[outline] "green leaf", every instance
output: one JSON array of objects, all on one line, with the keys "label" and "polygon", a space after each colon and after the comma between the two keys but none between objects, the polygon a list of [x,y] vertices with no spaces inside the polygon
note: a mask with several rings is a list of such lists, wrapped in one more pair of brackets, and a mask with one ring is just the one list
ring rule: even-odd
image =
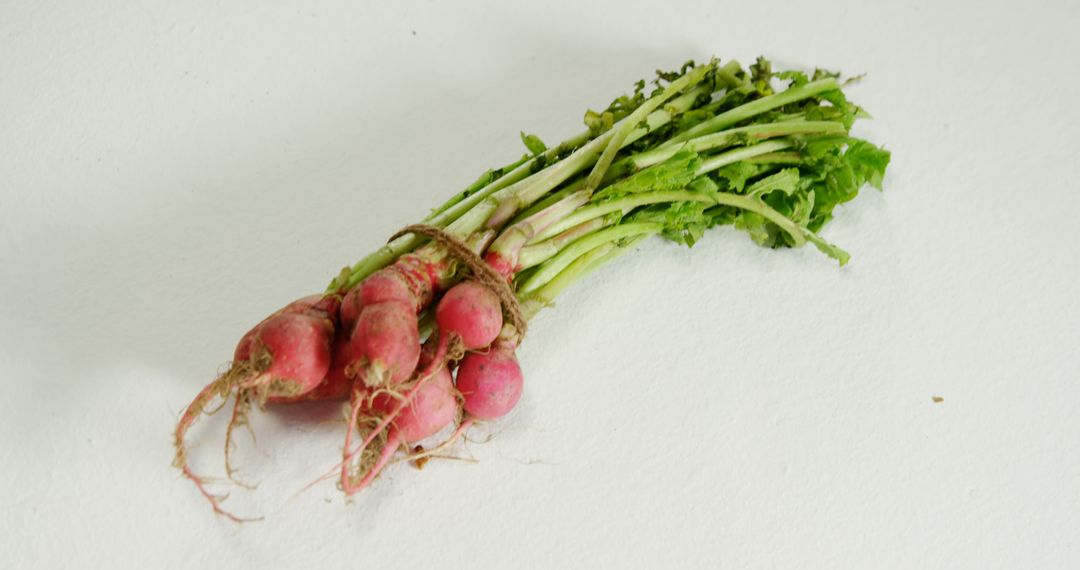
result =
[{"label": "green leaf", "polygon": [[673,241],[692,247],[703,235],[705,230],[708,226],[706,217],[704,213],[707,205],[699,202],[680,202],[671,204],[667,211],[668,216],[665,229],[662,234]]},{"label": "green leaf", "polygon": [[626,218],[627,222],[635,223],[644,222],[656,222],[664,225],[662,235],[668,239],[692,247],[703,235],[705,230],[712,225],[706,212],[710,205],[699,202],[673,202],[675,203],[659,204],[640,209]]},{"label": "green leaf", "polygon": [[640,171],[626,178],[596,192],[593,197],[594,201],[604,200],[641,192],[654,191],[666,191],[682,189],[692,182],[700,165],[700,159],[695,151],[687,149],[681,149],[665,161]]},{"label": "green leaf", "polygon": [[812,190],[808,192],[802,192],[796,195],[796,203],[788,217],[798,225],[805,227],[809,224],[815,201],[815,194]]},{"label": "green leaf", "polygon": [[816,81],[820,79],[830,78],[834,78],[839,79],[841,73],[823,69],[817,68],[814,72],[812,78],[813,81]]},{"label": "green leaf", "polygon": [[[618,121],[631,113],[644,102],[647,98],[644,92],[646,84],[644,80],[640,80],[635,83],[633,94],[629,95],[622,95],[613,100],[605,110],[603,114],[610,115],[612,122]],[[609,124],[606,128],[610,128]]]},{"label": "green leaf", "polygon": [[741,211],[735,216],[734,223],[734,228],[747,232],[753,241],[759,245],[766,247],[773,247],[780,232],[779,228],[757,213],[746,211]]},{"label": "green leaf", "polygon": [[759,174],[762,171],[758,165],[741,161],[723,167],[717,170],[715,175],[722,187],[734,192],[742,192],[745,187],[747,180]]},{"label": "green leaf", "polygon": [[541,140],[538,136],[531,134],[527,134],[522,130],[520,134],[522,142],[533,156],[539,155],[545,152],[548,148]]},{"label": "green leaf", "polygon": [[849,145],[843,159],[851,165],[859,181],[859,185],[865,182],[880,190],[882,189],[882,184],[885,172],[891,158],[891,153],[866,141],[855,139]]},{"label": "green leaf", "polygon": [[687,185],[688,189],[696,192],[711,193],[718,191],[719,187],[713,180],[706,175],[694,179],[691,183]]},{"label": "green leaf", "polygon": [[790,80],[789,88],[802,85],[807,83],[810,81],[806,74],[800,71],[794,70],[787,70],[775,74],[775,77],[782,80]]},{"label": "green leaf", "polygon": [[807,228],[815,232],[832,218],[832,212],[835,206],[853,199],[864,184],[868,183],[878,188],[882,185],[884,174],[890,159],[890,153],[863,140],[847,137],[833,137],[808,142],[800,151],[807,161],[802,170],[803,176],[810,182],[806,189],[815,192],[815,201]]},{"label": "green leaf", "polygon": [[[836,90],[825,92],[820,95],[821,99],[828,102],[840,113],[839,117],[832,120],[839,120],[844,123],[846,128],[850,129],[855,121],[860,115],[861,109],[848,101],[842,90]],[[822,108],[827,110],[827,107]]]},{"label": "green leaf", "polygon": [[772,192],[779,191],[788,196],[793,195],[799,187],[800,179],[798,168],[785,168],[773,174],[760,179],[747,188],[745,192],[748,196],[760,199]]},{"label": "green leaf", "polygon": [[601,113],[591,110],[587,110],[584,119],[584,123],[595,136],[611,129],[615,121],[614,115],[609,110]]},{"label": "green leaf", "polygon": [[754,64],[750,65],[751,82],[756,91],[759,96],[766,96],[774,93],[770,82],[773,76],[771,62],[763,57],[758,57]]}]

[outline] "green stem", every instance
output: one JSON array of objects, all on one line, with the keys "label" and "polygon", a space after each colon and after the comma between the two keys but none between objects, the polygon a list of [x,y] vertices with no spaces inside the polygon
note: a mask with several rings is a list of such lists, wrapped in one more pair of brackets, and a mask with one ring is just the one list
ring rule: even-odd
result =
[{"label": "green stem", "polygon": [[671,139],[664,145],[672,145],[737,124],[758,114],[829,91],[839,89],[839,84],[835,78],[827,78],[790,88],[782,92],[751,101],[700,123]]},{"label": "green stem", "polygon": [[744,141],[756,141],[783,136],[803,134],[845,134],[847,130],[842,123],[833,121],[789,121],[789,122],[761,124],[729,129],[688,140],[682,145],[663,146],[640,153],[626,159],[636,171],[665,161],[683,148],[699,152],[735,145]]},{"label": "green stem", "polygon": [[519,255],[518,261],[521,271],[538,265],[554,256],[567,245],[588,234],[595,232],[616,222],[618,220],[611,220],[601,217],[597,217],[567,229],[551,238],[523,247]]},{"label": "green stem", "polygon": [[[506,174],[467,196],[461,193],[460,198],[449,201],[426,219],[427,223],[437,226],[462,239],[482,227],[497,210],[499,205],[525,188],[532,188],[534,195],[521,199],[515,209],[528,206],[546,193],[591,164],[599,155],[612,132],[611,130],[590,141],[591,132],[584,132],[543,153],[544,160],[549,160],[571,148],[577,149],[573,154],[537,172],[532,172],[538,158],[533,157],[519,164]],[[407,235],[395,239],[344,270],[328,286],[327,293],[339,293],[349,290],[373,272],[388,265],[402,255],[415,249],[428,240],[414,235]],[[704,86],[697,86],[646,117],[644,125],[633,130],[626,137],[622,146],[629,145],[670,122],[673,117],[690,109],[701,96],[711,91]],[[734,75],[740,68],[737,62],[732,61],[720,69],[728,73],[718,75],[722,80],[734,79]]]},{"label": "green stem", "polygon": [[[593,234],[588,238],[580,240],[559,255],[573,259],[565,264],[556,263],[554,259],[543,267],[518,289],[518,296],[527,319],[553,302],[554,298],[570,285],[605,263],[628,251],[632,245],[659,230],[633,227],[658,224],[627,224]],[[820,248],[829,248],[833,247],[762,202],[745,196],[722,192],[714,195],[717,203],[757,213],[776,224],[793,238],[798,247],[807,241],[811,241]],[[619,241],[627,236],[615,231],[622,229],[631,238],[620,245]],[[841,266],[847,260],[840,257]]]},{"label": "green stem", "polygon": [[[540,172],[537,178],[524,181],[498,194],[503,198],[499,206],[491,212],[487,224],[490,228],[500,228],[520,210],[529,206],[575,174],[595,163],[621,126],[638,125],[627,134],[617,150],[624,148],[657,129],[669,123],[673,117],[692,108],[701,96],[711,93],[715,86],[698,85],[670,101],[667,105],[650,113],[642,120],[632,123],[625,117],[610,129],[579,149],[572,155]],[[734,78],[734,73],[741,69],[737,61],[732,61],[719,69],[728,71],[727,77]],[[665,97],[667,90],[656,97]],[[719,77],[726,81],[725,76]]]},{"label": "green stem", "polygon": [[410,234],[398,238],[372,252],[350,267],[346,267],[338,276],[333,279],[326,289],[326,293],[330,294],[347,292],[372,273],[388,265],[402,255],[413,250],[423,242],[423,238]]},{"label": "green stem", "polygon": [[537,289],[550,281],[554,278],[576,259],[601,244],[635,236],[656,234],[663,230],[663,224],[652,222],[627,223],[596,232],[580,239],[572,243],[546,262],[527,280],[518,287],[519,294],[527,294]]},{"label": "green stem", "polygon": [[[657,223],[633,223],[613,227],[590,235],[575,242],[545,264],[518,288],[518,295],[527,318],[531,318],[541,309],[551,304],[554,298],[570,285],[601,265],[623,253],[636,242],[662,230],[662,225]],[[762,202],[742,195],[721,192],[713,195],[716,203],[757,213],[777,225],[792,237],[797,248],[812,240],[819,248],[833,247]],[[629,241],[620,244],[616,242],[629,237]]]},{"label": "green stem", "polygon": [[589,197],[585,192],[580,191],[569,195],[548,207],[508,227],[491,243],[486,253],[498,255],[512,266],[516,266],[521,249],[539,233],[563,219],[589,201]]},{"label": "green stem", "polygon": [[527,160],[502,177],[496,180],[481,191],[471,195],[456,204],[439,217],[432,219],[430,223],[443,227],[452,222],[493,194],[512,185],[537,175],[536,169],[539,160],[545,165],[551,160],[572,149],[578,149],[587,143],[592,136],[591,131],[585,131],[566,140],[555,147],[550,148],[540,155]]},{"label": "green stem", "polygon": [[716,68],[716,61],[714,60],[707,64],[696,67],[669,84],[660,94],[651,98],[644,102],[622,121],[612,129],[613,132],[603,151],[586,180],[585,191],[590,194],[600,187],[607,170],[614,160],[616,154],[623,146],[629,133],[637,128],[639,123],[655,110],[677,94],[696,85],[705,79],[708,72]]},{"label": "green stem", "polygon": [[[598,138],[592,140],[569,157],[537,173],[532,177],[501,189],[491,195],[444,228],[455,237],[463,238],[487,224],[492,227],[502,227],[503,222],[496,223],[496,214],[501,205],[511,201],[515,203],[514,209],[528,207],[547,192],[589,165],[590,161],[581,159],[581,154],[592,146],[592,161],[599,152]],[[676,115],[689,109],[700,94],[708,91],[692,91],[677,98],[664,108],[654,112],[646,119],[647,127],[638,128],[628,136],[625,144],[630,144],[648,132],[667,124]],[[524,188],[547,188],[543,191],[527,199],[523,199],[517,194]],[[570,164],[573,159],[576,163]]]},{"label": "green stem", "polygon": [[486,172],[476,181],[471,185],[462,191],[457,193],[448,200],[438,207],[432,210],[428,216],[423,219],[425,223],[432,221],[437,216],[478,191],[488,186],[508,173],[534,158],[528,155],[525,155],[517,161],[497,169],[491,169]]},{"label": "green stem", "polygon": [[519,300],[526,319],[530,319],[542,309],[551,305],[556,297],[572,284],[606,263],[629,251],[632,246],[647,236],[641,235],[629,239],[622,243],[609,241],[594,248],[576,259],[547,283],[528,295],[519,295]]},{"label": "green stem", "polygon": [[[516,212],[528,206],[571,177],[593,164],[601,154],[615,132],[614,127],[580,148],[564,160],[549,166],[532,177],[521,181],[499,192],[496,197],[501,199],[499,204],[491,210],[486,221],[489,228],[501,228]],[[653,130],[668,123],[674,115],[690,108],[700,95],[708,91],[701,89],[700,91],[694,90],[678,98],[665,108],[651,113],[645,121],[645,125],[634,130],[624,139],[624,144],[629,144]],[[615,126],[623,124],[625,118]]]},{"label": "green stem", "polygon": [[703,160],[696,174],[699,176],[730,164],[772,152],[789,148],[793,145],[793,141],[786,139],[777,139],[745,147],[741,147],[722,153],[708,157]]},{"label": "green stem", "polygon": [[625,212],[643,205],[670,202],[692,201],[715,204],[715,200],[708,194],[683,190],[660,192],[644,192],[630,195],[609,201],[591,205],[578,209],[536,236],[533,240],[534,243],[543,241],[583,222],[617,211]]},{"label": "green stem", "polygon": [[746,159],[746,162],[758,164],[801,164],[803,161],[802,155],[796,151],[790,151],[786,152],[783,151],[779,152],[773,152],[760,155]]},{"label": "green stem", "polygon": [[734,207],[756,213],[777,225],[791,237],[795,243],[795,247],[799,247],[805,244],[806,240],[803,228],[782,214],[761,201],[742,195],[724,192],[717,192],[714,196],[718,204]]},{"label": "green stem", "polygon": [[[536,157],[527,157],[504,168],[510,168],[511,171],[483,186],[484,177],[442,205],[424,219],[425,223],[445,229],[464,216],[491,195],[533,175],[534,166],[538,160],[547,161],[570,149],[579,147],[591,138],[591,132],[585,131],[566,140]],[[404,254],[413,251],[428,239],[410,234],[400,237],[381,247],[341,272],[327,287],[326,293],[340,293],[350,290],[370,274],[388,265]],[[472,229],[464,234],[472,233]]]},{"label": "green stem", "polygon": [[579,190],[584,186],[585,178],[579,178],[567,183],[556,191],[548,194],[541,199],[516,214],[514,218],[510,220],[509,224],[514,224],[544,209],[557,202],[566,196]]}]

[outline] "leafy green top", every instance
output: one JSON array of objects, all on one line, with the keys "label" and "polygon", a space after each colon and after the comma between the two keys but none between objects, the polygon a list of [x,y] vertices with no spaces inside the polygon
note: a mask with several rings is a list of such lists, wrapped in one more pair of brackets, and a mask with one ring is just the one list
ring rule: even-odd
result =
[{"label": "leafy green top", "polygon": [[[881,190],[890,152],[846,133],[858,119],[870,116],[858,106],[849,102],[841,89],[832,89],[752,115],[733,125],[732,135],[712,138],[724,144],[696,152],[689,148],[709,132],[697,132],[667,159],[635,172],[624,160],[615,169],[619,177],[594,193],[590,203],[600,204],[643,193],[683,190],[716,198],[714,205],[701,200],[667,202],[638,207],[619,216],[619,223],[662,222],[664,237],[692,246],[710,226],[729,225],[746,232],[756,244],[771,248],[799,246],[808,241],[843,265],[849,254],[817,237],[817,232],[831,219],[835,207],[854,198],[866,183]],[[773,71],[771,63],[760,57],[747,73],[737,75],[738,85],[717,91],[663,127],[652,132],[624,150],[625,156],[664,147],[668,140],[713,117],[753,101],[784,91],[778,84],[786,82],[789,89],[840,75],[817,69],[811,76],[799,71]],[[749,135],[766,129],[738,129],[747,126],[822,121],[843,125],[830,134],[807,132],[784,137],[784,150],[754,154],[762,138]],[[602,113],[590,113],[587,124],[602,130],[642,102],[645,82],[638,82],[633,95],[618,98]],[[708,171],[708,160],[741,147],[750,153],[746,157]],[[680,72],[658,73],[657,83],[674,79]]]}]

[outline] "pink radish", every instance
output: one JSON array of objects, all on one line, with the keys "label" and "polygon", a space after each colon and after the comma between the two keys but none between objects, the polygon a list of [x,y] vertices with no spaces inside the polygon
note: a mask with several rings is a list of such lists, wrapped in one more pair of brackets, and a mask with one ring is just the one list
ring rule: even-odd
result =
[{"label": "pink radish", "polygon": [[242,336],[234,352],[234,361],[240,361],[247,360],[251,352],[251,341],[260,330],[272,319],[284,314],[301,314],[311,312],[315,312],[333,320],[337,311],[335,304],[334,297],[325,297],[321,295],[311,295],[294,301],[271,314]]},{"label": "pink radish", "polygon": [[464,399],[464,409],[471,416],[477,419],[486,420],[496,419],[509,413],[519,400],[523,389],[523,375],[514,352],[515,346],[511,343],[500,339],[488,351],[467,353],[461,363],[457,373],[457,387]]},{"label": "pink radish", "polygon": [[[363,386],[372,389],[399,384],[411,376],[418,361],[419,347],[416,314],[430,303],[436,291],[454,275],[454,266],[440,249],[426,246],[414,253],[402,256],[391,266],[375,272],[359,285],[358,302],[360,309],[350,343],[354,345],[355,360],[346,367],[347,376],[355,377],[354,391]],[[417,381],[408,394],[415,394],[445,362],[452,344],[480,349],[496,337],[503,323],[498,297],[479,284],[469,284],[448,295],[447,305],[438,307],[436,319],[439,326],[438,345],[430,365],[416,375]],[[364,400],[354,393],[343,452],[342,487],[350,490],[348,473],[352,460],[360,454],[398,412],[393,412],[354,450],[351,444]],[[479,317],[474,324],[469,317],[474,314]],[[476,245],[482,248],[485,237]],[[345,313],[352,314],[352,306]]]},{"label": "pink radish", "polygon": [[373,387],[399,383],[408,379],[415,370],[420,354],[420,344],[415,313],[407,306],[401,303],[390,301],[364,307],[352,334],[350,351],[354,358],[345,370],[347,375],[356,378],[367,386]]},{"label": "pink radish", "polygon": [[436,311],[436,321],[440,330],[456,334],[466,350],[474,350],[487,346],[497,338],[503,324],[502,310],[498,296],[487,287],[474,281],[466,281],[456,285],[446,292],[438,303]]},{"label": "pink radish", "polygon": [[[486,346],[497,337],[502,327],[501,305],[497,296],[485,286],[474,282],[463,282],[450,289],[440,301],[436,311],[436,319],[439,329],[437,336],[437,345],[425,372],[419,373],[417,388],[431,377],[433,371],[443,367],[452,343],[459,343],[469,350]],[[356,450],[352,450],[352,438],[362,403],[354,397],[344,452],[344,462],[342,468],[342,487],[348,488],[348,469],[352,459],[362,452],[389,420],[384,420],[380,427],[370,433]],[[371,350],[376,354],[399,354],[403,351],[401,339],[389,339]],[[402,307],[397,302],[385,302],[365,308],[353,337],[366,333],[361,328],[365,322],[365,315],[374,314],[382,307]],[[390,326],[389,319],[382,317],[377,321],[387,323],[386,330],[399,330]],[[373,365],[362,359],[357,361],[367,370],[371,370]],[[372,387],[380,386],[381,382],[372,382],[365,380],[362,384]],[[391,377],[381,383],[396,383],[402,381]],[[363,346],[373,345],[373,339],[364,339]],[[410,396],[406,395],[405,402],[409,402]],[[396,412],[390,414],[391,421]]]},{"label": "pink radish", "polygon": [[[377,395],[372,402],[372,410],[383,417],[383,422],[389,422],[390,428],[388,437],[375,464],[360,481],[354,484],[343,466],[342,485],[345,494],[356,493],[371,483],[388,463],[400,446],[430,437],[451,423],[457,412],[457,401],[450,371],[443,364],[421,383],[418,383],[402,400],[385,394]],[[380,425],[373,433],[378,433],[384,428]]]},{"label": "pink radish", "polygon": [[252,338],[249,347],[249,358],[258,364],[263,362],[267,365],[252,378],[242,380],[239,385],[245,389],[269,384],[272,395],[302,394],[314,389],[322,382],[329,370],[331,358],[330,343],[334,327],[330,320],[313,314],[285,313],[272,318],[264,324]]},{"label": "pink radish", "polygon": [[286,397],[282,396],[268,398],[268,403],[275,404],[284,404],[307,401],[334,400],[348,399],[354,381],[345,374],[346,364],[355,359],[351,352],[352,345],[348,342],[349,334],[345,331],[337,330],[332,347],[331,366],[324,379],[315,389],[299,395]]},{"label": "pink radish", "polygon": [[363,281],[357,289],[357,296],[356,301],[360,307],[378,304],[390,301],[394,301],[410,305],[414,312],[421,308],[414,305],[424,297],[420,291],[423,287],[423,282],[431,279],[413,275],[412,279],[397,266],[391,266],[376,272]]},{"label": "pink radish", "polygon": [[515,344],[508,340],[502,339],[496,341],[489,350],[481,352],[469,352],[463,359],[457,373],[457,386],[464,402],[463,406],[466,416],[451,436],[435,447],[411,456],[412,460],[421,460],[447,448],[463,435],[478,420],[492,420],[506,415],[518,402],[522,393],[523,377],[514,352]]},{"label": "pink radish", "polygon": [[453,420],[457,410],[457,401],[450,371],[443,365],[433,375],[416,393],[408,403],[403,402],[386,394],[381,394],[373,399],[372,409],[381,415],[392,413],[399,404],[403,408],[392,422],[391,437],[396,432],[404,443],[415,442],[435,434]]},{"label": "pink radish", "polygon": [[337,301],[334,297],[310,296],[296,301],[277,311],[243,336],[234,351],[235,360],[230,370],[203,388],[185,410],[177,424],[174,434],[175,455],[174,463],[210,502],[216,512],[237,521],[243,520],[221,508],[220,499],[207,491],[202,478],[195,474],[187,463],[185,440],[187,432],[212,401],[218,397],[227,398],[234,389],[241,390],[229,428],[230,433],[237,420],[239,410],[250,401],[246,391],[257,390],[269,397],[293,397],[312,391],[325,379],[331,363],[331,341],[338,309]]},{"label": "pink radish", "polygon": [[348,294],[345,315],[349,319],[356,312],[356,322],[350,338],[355,359],[346,366],[348,376],[358,378],[367,386],[372,388],[401,382],[409,378],[417,365],[419,353],[419,336],[415,314],[430,302],[441,271],[447,268],[445,263],[439,264],[426,261],[422,252],[402,256],[393,265],[375,272]]},{"label": "pink radish", "polygon": [[354,327],[357,320],[362,309],[360,299],[360,287],[354,287],[343,296],[340,309],[339,318],[341,328],[346,331],[351,331]]}]

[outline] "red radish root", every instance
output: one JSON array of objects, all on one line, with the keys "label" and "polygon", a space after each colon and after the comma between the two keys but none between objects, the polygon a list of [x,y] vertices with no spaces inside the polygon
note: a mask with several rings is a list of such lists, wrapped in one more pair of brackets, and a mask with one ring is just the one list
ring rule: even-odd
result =
[{"label": "red radish root", "polygon": [[[351,487],[350,470],[356,456],[363,458],[364,452],[376,438],[385,437],[384,431],[411,401],[428,380],[436,377],[441,371],[446,370],[446,361],[459,357],[461,350],[457,340],[449,335],[441,335],[436,339],[429,340],[427,347],[436,346],[429,358],[427,349],[424,355],[425,365],[400,399],[400,405],[389,413],[383,414],[381,419],[376,416],[361,416],[361,411],[370,410],[369,390],[360,382],[356,382],[354,386],[341,467],[341,486],[349,495]],[[356,450],[352,449],[352,440],[354,432],[362,424],[375,424]]]},{"label": "red radish root", "polygon": [[[236,426],[244,424],[248,405],[253,399],[261,404],[271,397],[293,397],[313,390],[324,380],[330,367],[330,340],[333,335],[338,306],[337,299],[330,297],[312,296],[295,301],[267,318],[242,337],[234,353],[236,359],[228,371],[203,388],[185,410],[177,424],[174,434],[175,457],[174,463],[208,500],[216,512],[238,522],[245,520],[222,509],[220,503],[224,498],[210,493],[205,486],[206,480],[193,472],[188,464],[185,440],[187,432],[203,413],[214,413],[206,408],[217,399],[226,400],[235,389],[238,393],[226,438],[226,455],[232,444],[232,433]],[[233,471],[226,456],[226,469],[231,479]]]},{"label": "red radish root", "polygon": [[476,418],[468,417],[463,419],[453,433],[444,441],[429,449],[417,449],[415,453],[411,454],[403,459],[404,460],[417,462],[417,468],[421,467],[423,462],[432,457],[437,456],[454,444],[457,440],[462,438],[475,422]]},{"label": "red radish root", "polygon": [[378,393],[372,400],[371,407],[374,413],[390,419],[390,430],[374,465],[364,473],[362,461],[360,470],[363,475],[357,482],[347,470],[343,472],[342,487],[344,492],[349,495],[356,493],[371,483],[388,463],[400,446],[432,436],[451,423],[457,413],[457,399],[449,370],[444,365],[439,367],[427,378],[423,378],[407,396],[400,399],[385,392]]}]

